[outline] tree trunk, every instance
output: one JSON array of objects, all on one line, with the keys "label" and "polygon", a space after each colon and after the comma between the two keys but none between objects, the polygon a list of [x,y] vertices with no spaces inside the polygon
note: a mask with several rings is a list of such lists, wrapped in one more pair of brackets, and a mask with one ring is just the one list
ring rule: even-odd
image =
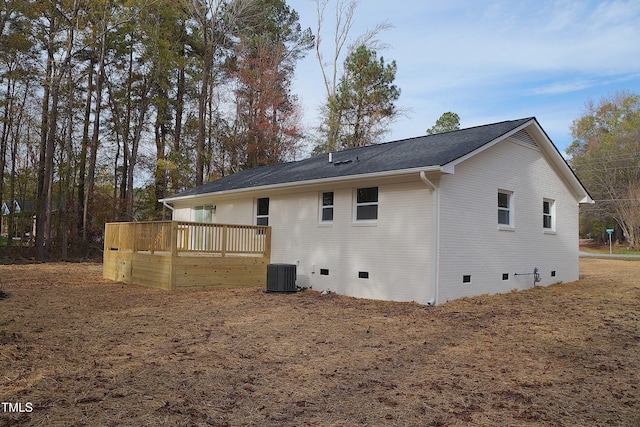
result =
[{"label": "tree trunk", "polygon": [[196,151],[196,185],[201,185],[204,181],[204,154],[206,133],[206,116],[209,81],[210,67],[208,63],[210,60],[209,55],[205,53],[205,61],[202,73],[203,73],[199,97],[198,110],[198,131]]},{"label": "tree trunk", "polygon": [[127,189],[127,195],[128,217],[133,219],[133,206],[134,196],[133,192],[134,170],[136,164],[139,144],[144,126],[148,104],[147,96],[148,90],[145,78],[145,80],[141,96],[138,119],[135,127],[133,139],[131,145],[131,156],[129,162],[129,170],[127,174],[128,180]]},{"label": "tree trunk", "polygon": [[28,85],[25,87],[23,97],[19,109],[18,114],[16,114],[15,125],[13,128],[13,134],[11,146],[11,171],[10,182],[10,195],[9,200],[11,201],[8,225],[8,237],[7,246],[11,247],[13,242],[15,223],[15,206],[13,202],[16,198],[16,179],[17,173],[16,166],[18,155],[18,151],[22,122],[26,100],[29,92]]},{"label": "tree trunk", "polygon": [[[8,140],[8,136],[10,132],[9,125],[9,112],[11,101],[10,102],[11,86],[11,79],[8,79],[5,97],[4,108],[2,132],[0,138],[0,207],[3,201],[4,188],[4,179],[6,164],[5,166]],[[7,205],[10,210],[13,203],[13,199],[9,200]],[[2,221],[0,221],[0,233],[2,230]]]},{"label": "tree trunk", "polygon": [[[51,217],[52,185],[54,173],[54,161],[55,139],[57,128],[57,111],[60,87],[62,78],[70,68],[74,43],[75,25],[79,7],[79,0],[75,0],[71,19],[68,19],[65,53],[58,69],[54,67],[55,38],[56,20],[52,17],[61,11],[53,10],[50,19],[48,47],[47,74],[47,87],[45,87],[45,94],[46,102],[43,102],[43,118],[38,181],[38,206],[36,222],[36,258],[40,260],[46,256],[46,244],[50,243],[51,225]],[[48,108],[49,95],[51,99],[51,104]]]},{"label": "tree trunk", "polygon": [[[156,116],[155,131],[156,153],[155,188],[155,194],[156,204],[160,203],[157,201],[165,197],[167,179],[166,181],[165,143],[166,129],[164,123],[164,119],[166,112],[163,108],[159,108]],[[156,205],[156,213],[161,211],[161,207]]]},{"label": "tree trunk", "polygon": [[93,87],[94,61],[91,59],[88,70],[87,95],[85,106],[83,124],[83,130],[81,146],[81,150],[78,161],[78,181],[77,210],[78,214],[77,219],[77,231],[79,236],[84,236],[84,214],[86,167],[87,154],[89,143],[89,130],[91,114]]},{"label": "tree trunk", "polygon": [[102,97],[102,92],[104,77],[104,65],[106,45],[106,31],[101,35],[101,47],[98,65],[98,70],[96,78],[96,95],[93,131],[91,140],[89,162],[86,180],[86,190],[84,200],[83,223],[83,241],[88,244],[88,231],[90,224],[90,216],[94,195],[94,182],[97,157],[97,153],[99,142],[100,121],[101,117]]},{"label": "tree trunk", "polygon": [[49,105],[53,83],[53,55],[52,57],[54,38],[54,23],[52,19],[49,29],[50,33],[49,44],[49,55],[47,56],[46,77],[44,88],[41,118],[41,134],[39,155],[37,185],[37,199],[35,251],[36,259],[41,260],[45,258],[45,218],[47,214],[47,204],[48,180],[46,174],[45,165],[47,156],[49,119]]}]

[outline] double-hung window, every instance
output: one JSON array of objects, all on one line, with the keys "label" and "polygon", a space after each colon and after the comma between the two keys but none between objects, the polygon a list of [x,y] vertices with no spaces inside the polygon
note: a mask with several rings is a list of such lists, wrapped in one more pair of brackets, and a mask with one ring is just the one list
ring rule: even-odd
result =
[{"label": "double-hung window", "polygon": [[543,230],[546,232],[551,232],[555,231],[555,201],[551,199],[543,199]]},{"label": "double-hung window", "polygon": [[509,191],[503,190],[498,190],[498,223],[499,227],[506,228],[513,228],[513,193]]},{"label": "double-hung window", "polygon": [[257,198],[256,201],[256,225],[263,226],[269,226],[269,198]]},{"label": "double-hung window", "polygon": [[193,207],[193,221],[203,223],[213,223],[213,214],[215,211],[215,205],[200,205]]},{"label": "double-hung window", "polygon": [[355,221],[374,221],[378,219],[378,187],[369,187],[365,188],[358,188],[356,192],[355,217]]},{"label": "double-hung window", "polygon": [[322,192],[320,200],[320,223],[333,223],[334,205],[334,192]]}]

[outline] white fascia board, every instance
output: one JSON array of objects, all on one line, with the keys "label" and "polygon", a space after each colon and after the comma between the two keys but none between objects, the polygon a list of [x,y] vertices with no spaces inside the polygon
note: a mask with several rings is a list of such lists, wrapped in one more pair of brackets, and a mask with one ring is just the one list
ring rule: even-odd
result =
[{"label": "white fascia board", "polygon": [[595,203],[572,169],[545,132],[535,119],[530,129],[534,135],[535,140],[539,143],[539,147],[547,159],[565,182],[573,191],[580,204],[591,204]]},{"label": "white fascia board", "polygon": [[383,178],[406,175],[423,172],[437,172],[448,173],[440,166],[430,166],[426,167],[378,172],[363,174],[339,176],[335,177],[292,182],[243,188],[231,190],[189,195],[178,197],[168,197],[157,201],[169,203],[191,200],[210,196],[215,194],[217,196],[240,195],[244,193],[273,191],[276,190],[283,190],[289,188],[301,189],[302,188],[335,183]]}]

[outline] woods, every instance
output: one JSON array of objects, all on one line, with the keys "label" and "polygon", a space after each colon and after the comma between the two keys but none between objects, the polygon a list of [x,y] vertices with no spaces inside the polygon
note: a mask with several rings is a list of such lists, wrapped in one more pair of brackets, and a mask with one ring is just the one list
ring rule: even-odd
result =
[{"label": "woods", "polygon": [[[0,158],[1,246],[31,245],[39,258],[86,255],[91,248],[100,248],[104,222],[164,219],[169,215],[158,200],[180,191],[244,169],[301,158],[303,140],[315,154],[381,141],[390,124],[404,112],[396,104],[401,91],[395,83],[396,61],[381,55],[385,48],[378,36],[392,26],[384,21],[363,35],[351,34],[357,4],[356,0],[316,0],[317,26],[313,29],[301,27],[298,13],[283,0],[0,0]],[[599,202],[589,214],[589,227],[595,234],[613,217],[619,233],[634,238],[630,220],[622,219],[637,212],[637,204],[612,203],[637,200],[636,189],[617,187],[613,196],[597,176],[622,176],[600,174],[604,162],[594,163],[601,154],[593,150],[596,133],[582,132],[574,134],[575,145],[568,154],[578,175]],[[323,77],[307,84],[326,88],[315,135],[302,127],[302,109],[291,86],[299,60],[315,53]],[[457,125],[455,121],[434,125],[433,132]],[[610,163],[610,170],[632,172],[627,166]],[[593,182],[587,175],[596,169]]]},{"label": "woods", "polygon": [[617,228],[616,236],[620,242],[624,242],[634,249],[640,248],[640,167],[637,162],[640,157],[640,95],[624,92],[620,92],[602,98],[599,102],[588,101],[584,115],[574,121],[571,128],[574,141],[567,151],[571,158],[570,162],[577,175],[588,189],[596,203],[591,206],[581,208],[581,231],[585,237],[602,238],[605,228]]},{"label": "woods", "polygon": [[7,0],[0,3],[0,115],[2,122],[0,141],[0,194],[4,211],[1,233],[7,234],[7,247],[14,245],[14,237],[22,237],[35,245],[37,258],[44,259],[53,253],[66,259],[72,246],[80,255],[100,243],[105,221],[159,219],[166,215],[157,199],[242,169],[290,160],[296,155],[302,136],[299,106],[290,86],[297,62],[315,45],[311,29],[301,29],[298,14],[282,0],[74,0],[42,1]]},{"label": "woods", "polygon": [[[19,242],[35,248],[36,258],[84,256],[93,248],[100,248],[105,221],[163,220],[168,214],[159,199],[243,169],[289,161],[300,155],[303,138],[302,113],[292,83],[297,63],[315,48],[319,56],[319,37],[300,26],[298,13],[282,0],[0,0],[0,199],[3,210],[0,235],[6,236],[7,252]],[[370,65],[379,66],[379,76],[345,68],[339,83],[337,73],[332,84],[337,88],[359,79],[366,85],[382,78],[390,90],[381,103],[347,124],[355,128],[340,137],[354,139],[351,145],[369,143],[384,132],[385,116],[394,113],[399,90],[393,83],[396,62],[386,65],[375,57],[376,35],[385,25],[357,38],[344,56],[351,55],[359,45],[370,57]],[[353,19],[356,1],[338,1],[335,8]],[[350,30],[336,24],[346,43]],[[355,108],[341,106],[339,114],[344,117]],[[346,59],[337,51],[333,63]]]}]

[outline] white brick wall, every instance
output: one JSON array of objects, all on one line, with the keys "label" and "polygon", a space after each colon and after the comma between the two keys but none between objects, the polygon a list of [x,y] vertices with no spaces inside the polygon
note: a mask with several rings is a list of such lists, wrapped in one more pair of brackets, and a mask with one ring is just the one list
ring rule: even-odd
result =
[{"label": "white brick wall", "polygon": [[[272,227],[272,262],[297,264],[298,284],[357,297],[426,303],[432,298],[432,237],[433,197],[416,173],[401,180],[397,178],[313,187],[293,193],[282,191],[246,194],[240,197],[210,197],[175,203],[174,219],[191,220],[191,206],[207,203],[216,204],[215,223],[255,224],[254,199],[258,197],[270,197],[269,223]],[[539,268],[542,280],[539,285],[578,280],[578,202],[537,148],[506,140],[457,165],[454,174],[442,176],[440,181],[439,278],[437,303],[461,297],[533,287],[533,275],[516,276],[515,273],[532,273],[535,266]],[[379,186],[379,218],[375,225],[361,225],[353,222],[354,188]],[[497,189],[512,191],[514,231],[499,230],[497,220]],[[322,191],[334,191],[334,222],[330,225],[319,223],[319,198]],[[542,205],[545,198],[555,200],[556,233],[544,233],[542,225]],[[358,272],[368,272],[369,279],[358,278]],[[463,275],[471,275],[471,283],[463,283]],[[320,275],[321,269],[328,269],[329,275]],[[506,272],[509,280],[502,280]]]},{"label": "white brick wall", "polygon": [[[431,289],[431,234],[430,221],[432,212],[429,191],[416,177],[413,183],[387,185],[368,181],[358,187],[379,186],[379,207],[378,220],[375,225],[360,225],[353,222],[354,187],[333,188],[329,187],[301,194],[274,196],[270,199],[270,224],[272,228],[272,262],[297,264],[300,284],[311,286],[317,290],[327,290],[356,297],[401,301],[415,301],[425,303],[429,300]],[[334,219],[331,225],[319,224],[319,199],[321,191],[334,191]],[[358,277],[359,272],[368,272],[370,278],[364,279]],[[320,269],[329,269],[329,275],[320,275]]]},{"label": "white brick wall", "polygon": [[[456,166],[455,174],[443,177],[441,181],[441,217],[439,303],[459,297],[489,293],[507,292],[513,289],[525,289],[533,286],[533,276],[515,276],[515,273],[532,273],[535,267],[539,268],[542,280],[539,285],[578,280],[578,202],[538,150],[506,140]],[[499,230],[497,220],[497,189],[512,190],[514,231]],[[542,205],[545,197],[556,201],[556,234],[545,234],[542,225]],[[471,283],[463,283],[463,275],[471,275]],[[503,273],[509,274],[509,280],[502,280]],[[550,276],[555,271],[555,277]]]},{"label": "white brick wall", "polygon": [[[269,223],[272,227],[272,263],[297,264],[298,284],[322,291],[327,290],[355,297],[426,303],[431,297],[431,264],[432,260],[431,225],[432,209],[430,192],[417,173],[407,179],[411,182],[387,184],[382,181],[369,181],[356,184],[319,187],[303,192],[283,194],[256,193],[239,198],[201,198],[196,202],[176,203],[174,219],[191,220],[190,206],[211,203],[216,205],[215,222],[254,224],[254,197],[270,197]],[[379,203],[378,222],[372,226],[353,223],[354,188],[379,186]],[[323,191],[334,191],[334,219],[331,225],[319,223],[320,195]],[[369,279],[358,278],[358,272],[369,272]],[[329,269],[329,275],[320,275],[320,269]]]}]

